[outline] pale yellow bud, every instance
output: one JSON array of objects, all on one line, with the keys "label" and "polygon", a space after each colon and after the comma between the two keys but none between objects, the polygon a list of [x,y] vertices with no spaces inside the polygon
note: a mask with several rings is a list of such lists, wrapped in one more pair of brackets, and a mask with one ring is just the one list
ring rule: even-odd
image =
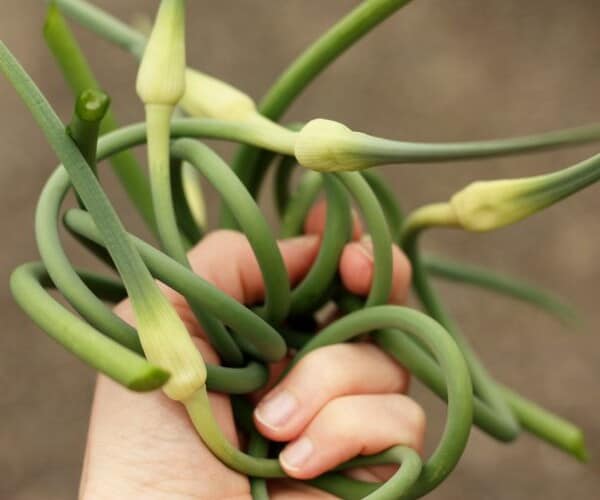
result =
[{"label": "pale yellow bud", "polygon": [[502,227],[516,222],[529,216],[554,202],[554,198],[544,195],[543,187],[545,176],[510,180],[480,181],[472,183],[451,198],[450,203],[462,227],[471,231],[486,231]]},{"label": "pale yellow bud", "polygon": [[162,388],[167,396],[175,400],[181,401],[187,399],[206,383],[206,368],[202,358],[180,318],[171,306],[164,299],[151,301],[142,306],[142,310],[137,314],[137,326],[145,355],[149,361],[171,373],[169,380]]},{"label": "pale yellow bud", "polygon": [[357,170],[369,167],[375,164],[360,154],[364,141],[370,139],[367,135],[353,131],[341,123],[323,119],[314,119],[306,124],[297,135],[294,150],[295,155],[299,163],[303,166],[310,169],[323,172]]},{"label": "pale yellow bud", "polygon": [[242,121],[258,113],[254,101],[247,95],[236,88],[220,80],[195,70],[186,69],[186,91],[179,104],[181,108],[191,116],[200,117],[205,117],[223,120],[231,120]]},{"label": "pale yellow bud", "polygon": [[146,104],[151,104],[175,106],[184,94],[185,90],[185,0],[162,0],[159,9],[151,34],[145,48],[138,73],[136,88],[140,99]]}]

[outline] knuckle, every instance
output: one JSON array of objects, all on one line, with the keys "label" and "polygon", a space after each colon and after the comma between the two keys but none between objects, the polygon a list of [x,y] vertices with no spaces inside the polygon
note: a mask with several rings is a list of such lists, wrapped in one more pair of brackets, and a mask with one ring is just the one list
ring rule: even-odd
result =
[{"label": "knuckle", "polygon": [[332,429],[330,430],[337,435],[343,435],[348,434],[348,432],[354,433],[351,428],[352,421],[353,420],[347,417],[352,414],[352,408],[357,409],[353,406],[351,397],[340,397],[331,401],[324,407],[319,416],[319,420],[320,424]]},{"label": "knuckle", "polygon": [[426,414],[423,408],[418,403],[408,396],[401,395],[397,395],[395,399],[398,406],[397,411],[401,414],[406,426],[410,428],[413,432],[419,438],[424,435],[426,427]]},{"label": "knuckle", "polygon": [[301,377],[309,377],[313,378],[318,377],[319,385],[324,392],[331,392],[339,389],[348,377],[346,375],[353,365],[355,354],[353,351],[353,346],[346,344],[336,344],[317,349],[307,355],[305,359],[298,365]]}]

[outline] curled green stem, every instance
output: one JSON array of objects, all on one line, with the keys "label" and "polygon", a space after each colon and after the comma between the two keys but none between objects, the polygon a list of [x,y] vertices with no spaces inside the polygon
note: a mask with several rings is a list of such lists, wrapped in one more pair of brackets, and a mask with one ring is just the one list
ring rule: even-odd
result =
[{"label": "curled green stem", "polygon": [[84,321],[76,317],[56,301],[44,288],[53,286],[42,263],[29,263],[20,266],[12,273],[10,283],[11,291],[17,303],[36,324],[64,347],[86,363],[124,386],[137,391],[149,391],[161,387],[169,378],[168,372],[148,362],[142,357],[108,338]]},{"label": "curled green stem", "polygon": [[196,167],[219,192],[230,208],[253,249],[262,272],[266,291],[265,296],[264,317],[274,324],[280,323],[288,315],[291,297],[289,280],[282,256],[267,222],[256,203],[239,180],[223,160],[209,148],[200,142],[189,139],[181,139],[174,142],[171,149],[171,154],[177,158],[184,160]]},{"label": "curled green stem", "polygon": [[308,273],[298,285],[292,291],[290,312],[291,316],[311,312],[321,306],[327,298],[327,292],[331,290],[332,285],[337,274],[338,265],[342,252],[352,233],[352,220],[349,201],[344,189],[333,175],[324,174],[323,179],[325,187],[327,203],[327,212],[324,232],[318,254]]},{"label": "curled green stem", "polygon": [[290,198],[286,204],[286,208],[282,218],[280,232],[281,238],[289,238],[298,235],[302,233],[304,223],[308,212],[320,194],[323,187],[323,178],[321,174],[317,172],[306,172],[301,178],[295,193]]},{"label": "curled green stem", "polygon": [[189,247],[193,246],[203,238],[206,227],[204,199],[200,182],[199,173],[190,165],[184,162],[174,161],[171,166],[171,181],[172,195],[177,223],[181,232]]},{"label": "curled green stem", "polygon": [[296,159],[292,156],[282,156],[277,164],[275,174],[273,177],[273,189],[275,205],[280,218],[282,218],[285,212],[291,197],[290,188],[290,184],[292,179],[292,175],[296,164]]},{"label": "curled green stem", "polygon": [[445,327],[457,342],[466,359],[473,378],[473,386],[476,394],[495,411],[495,435],[504,440],[516,439],[520,432],[520,427],[515,417],[498,389],[496,384],[459,330],[457,326],[446,311],[430,283],[418,250],[418,233],[407,232],[403,241],[403,247],[412,265],[413,271],[413,284],[419,298],[428,313]]},{"label": "curled green stem", "polygon": [[393,241],[397,241],[401,232],[404,219],[402,210],[397,200],[397,196],[390,184],[374,171],[374,169],[366,170],[361,173],[375,194],[384,211],[390,232]]}]

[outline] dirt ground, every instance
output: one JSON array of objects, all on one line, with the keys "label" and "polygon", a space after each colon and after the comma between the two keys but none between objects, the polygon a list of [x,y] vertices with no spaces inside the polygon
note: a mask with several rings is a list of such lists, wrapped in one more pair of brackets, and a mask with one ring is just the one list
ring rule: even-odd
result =
[{"label": "dirt ground", "polygon": [[[415,0],[344,56],[300,97],[285,119],[305,120],[317,116],[339,120],[356,129],[405,140],[444,141],[501,137],[598,122],[600,73],[600,2],[551,0],[505,1],[457,0]],[[581,331],[570,331],[531,307],[455,285],[440,286],[454,314],[494,375],[579,425],[585,430],[592,459],[586,466],[526,435],[507,447],[474,430],[468,449],[454,474],[429,498],[439,500],[555,500],[566,498],[593,499],[600,488],[600,399],[596,384],[600,376],[600,268],[597,257],[600,253],[598,186],[525,222],[490,234],[478,235],[439,231],[428,236],[424,245],[432,251],[520,275],[559,292],[579,307],[587,321]],[[0,257],[0,311],[5,330],[0,339],[0,498],[10,500],[62,500],[76,497],[94,376],[92,372],[47,338],[16,308],[8,292],[8,274],[18,263],[37,258],[32,225],[35,201],[56,159],[5,79],[0,78],[0,232],[6,239]],[[305,0],[201,1],[189,2],[189,63],[231,82],[258,98],[295,55],[357,2]],[[597,152],[594,145],[563,151],[482,162],[459,162],[441,165],[397,166],[384,169],[406,209],[442,199],[475,178],[530,175],[565,166]],[[18,56],[66,120],[71,111],[71,97],[42,40],[43,2],[34,0],[2,0],[0,36]],[[128,56],[78,29],[78,36],[112,98],[121,122],[138,120],[143,112],[134,94],[135,66]],[[414,396],[426,406],[429,417],[429,444],[436,445],[444,418],[444,407],[415,383]],[[98,4],[131,21],[136,13],[149,13],[156,2],[97,0]],[[103,177],[128,226],[139,233],[141,224],[128,207],[110,175]],[[69,243],[79,263],[91,265],[91,260]],[[214,193],[208,194],[212,220],[217,210]],[[219,150],[227,155],[232,150],[219,145]]]}]

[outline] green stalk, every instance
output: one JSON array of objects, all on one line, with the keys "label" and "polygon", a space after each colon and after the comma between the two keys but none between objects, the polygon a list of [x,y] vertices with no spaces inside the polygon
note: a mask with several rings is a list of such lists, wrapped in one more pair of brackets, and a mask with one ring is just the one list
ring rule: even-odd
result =
[{"label": "green stalk", "polygon": [[579,325],[581,320],[577,311],[570,305],[552,293],[529,283],[514,277],[492,271],[482,267],[458,262],[430,255],[422,257],[423,263],[428,273],[436,277],[454,282],[463,283],[486,289],[530,304],[554,316],[567,326]]},{"label": "green stalk", "polygon": [[[249,437],[247,453],[253,457],[264,458],[268,457],[269,443],[255,428],[252,429]],[[250,478],[252,500],[269,500],[269,498],[266,479],[260,478]]]},{"label": "green stalk", "polygon": [[[293,134],[285,144],[275,141],[265,133],[263,129],[257,128],[248,123],[227,121],[203,118],[177,118],[172,120],[170,128],[171,138],[200,138],[213,139],[250,144],[282,154],[291,154],[293,150]],[[146,139],[146,122],[141,122],[128,125],[119,129],[119,137],[128,136],[127,145],[124,149],[145,143]],[[113,132],[104,135],[108,138],[114,137]]]},{"label": "green stalk", "polygon": [[550,443],[575,457],[581,462],[587,462],[589,457],[585,444],[584,435],[581,429],[562,418],[549,412],[540,406],[528,400],[506,387],[500,386],[500,390],[519,419],[520,424],[528,431],[541,439]]},{"label": "green stalk", "polygon": [[171,373],[171,378],[164,387],[167,394],[174,399],[184,399],[204,384],[206,376],[205,366],[184,325],[172,306],[163,295],[126,235],[122,224],[96,178],[75,144],[66,133],[64,125],[34,83],[4,44],[0,42],[0,67],[31,112],[52,147],[63,163],[78,194],[91,214],[106,242],[108,249],[131,298],[141,341],[148,359]]},{"label": "green stalk", "polygon": [[[418,232],[413,232],[409,229],[403,234],[403,247],[412,265],[413,273],[413,285],[421,302],[424,306],[428,314],[441,323],[457,342],[467,361],[473,380],[473,387],[482,400],[492,408],[496,415],[497,433],[502,435],[506,439],[516,438],[520,432],[520,427],[515,417],[498,389],[496,384],[445,309],[430,283],[418,250]],[[412,228],[409,217],[406,226]]]},{"label": "green stalk", "polygon": [[402,210],[397,200],[396,194],[389,183],[381,177],[373,170],[366,170],[361,173],[375,194],[384,211],[391,235],[393,241],[397,241],[400,235],[404,219]]},{"label": "green stalk", "polygon": [[175,157],[188,162],[200,171],[208,181],[221,195],[223,200],[227,203],[247,238],[254,252],[263,276],[265,287],[265,305],[261,315],[269,322],[276,325],[281,323],[289,313],[291,296],[289,278],[280,252],[269,225],[257,204],[225,162],[209,148],[200,142],[189,139],[179,139],[172,144],[171,154]]},{"label": "green stalk", "polygon": [[[71,121],[67,127],[68,132],[74,141],[96,177],[97,176],[96,159],[96,152],[101,120],[102,121],[110,104],[110,98],[102,92],[92,89],[87,89],[80,93],[76,100],[74,112]],[[83,207],[82,201],[78,198],[79,205]]]},{"label": "green stalk", "polygon": [[[147,112],[147,122],[151,187],[153,203],[159,236],[162,246],[167,255],[191,269],[191,265],[187,257],[186,250],[178,226],[172,196],[171,180],[170,176],[169,125],[172,108],[165,106],[154,106],[146,106]],[[243,363],[243,354],[223,325],[207,312],[195,300],[190,300],[189,305],[195,317],[201,325],[211,344],[227,365],[238,366]]]},{"label": "green stalk", "polygon": [[362,500],[377,489],[378,483],[366,482],[356,480],[341,474],[332,477],[331,473],[309,480],[305,483],[329,493],[337,498],[341,498],[345,500]]},{"label": "green stalk", "polygon": [[303,227],[307,213],[315,202],[321,191],[323,186],[323,179],[322,175],[316,172],[307,172],[301,177],[296,191],[286,204],[286,209],[282,217],[280,232],[281,238],[289,238],[303,233]]},{"label": "green stalk", "polygon": [[285,212],[291,196],[290,184],[292,179],[292,175],[296,164],[296,159],[292,156],[282,156],[277,164],[275,174],[273,177],[273,189],[275,205],[280,219],[282,218]]},{"label": "green stalk", "polygon": [[303,52],[279,77],[260,102],[259,110],[264,116],[277,121],[299,94],[333,61],[375,27],[399,9],[409,3],[409,0],[365,0],[340,20]]},{"label": "green stalk", "polygon": [[54,0],[54,3],[68,16],[76,19],[78,23],[125,50],[139,57],[142,55],[146,42],[146,37],[101,9],[86,1],[82,0]]},{"label": "green stalk", "polygon": [[92,367],[128,388],[137,391],[151,391],[163,386],[169,378],[169,373],[145,360],[140,356],[103,335],[84,321],[76,317],[56,301],[43,289],[52,285],[43,265],[39,263],[28,263],[20,266],[12,273],[10,281],[11,292],[17,303],[36,324],[64,347]]},{"label": "green stalk", "polygon": [[100,124],[105,116],[110,104],[110,98],[102,92],[92,89],[86,89],[80,93],[76,100],[75,109],[71,121],[68,126],[68,131],[74,141],[88,164],[97,177],[96,160],[96,155],[97,145],[100,129]]},{"label": "green stalk", "polygon": [[[365,306],[381,305],[386,303],[389,297],[391,286],[391,240],[387,223],[382,208],[370,187],[360,174],[347,172],[337,172],[341,179],[351,179],[357,183],[353,188],[353,195],[357,196],[357,201],[363,212],[369,231],[373,238],[374,254],[374,278],[372,288]],[[518,426],[501,411],[497,411],[497,433],[504,439],[514,438],[518,432]],[[504,401],[498,397],[493,389],[488,391],[491,384],[485,377],[484,386],[485,401],[493,401],[494,410],[501,408]],[[473,367],[478,376],[477,381],[479,390],[481,384],[481,379],[485,374],[482,367],[474,357],[467,354],[467,360]],[[433,315],[447,329],[454,326],[448,322],[446,317]],[[378,287],[385,280],[386,285],[375,294]],[[415,272],[415,280],[419,279],[418,268]],[[460,340],[458,345],[463,349],[467,349]],[[439,317],[447,322],[443,324]]]},{"label": "green stalk", "polygon": [[387,304],[391,293],[393,268],[392,257],[392,242],[390,232],[382,209],[375,195],[364,178],[359,173],[351,172],[342,172],[334,174],[343,183],[352,196],[359,207],[367,224],[368,232],[372,235],[373,243],[374,270],[371,288],[364,307]]},{"label": "green stalk", "polygon": [[[76,40],[57,7],[59,3],[52,1],[49,6],[44,29],[44,34],[46,41],[74,94],[78,95],[88,89],[97,89],[101,88]],[[128,151],[115,156],[110,160],[114,170],[129,197],[150,228],[154,230],[154,221],[151,200],[149,183],[134,155]],[[101,124],[100,133],[104,134],[117,128],[117,123],[112,112],[108,110],[104,119]]]},{"label": "green stalk", "polygon": [[206,204],[201,182],[200,175],[194,167],[184,162],[182,166],[181,178],[183,193],[185,199],[187,203],[191,218],[192,218],[197,226],[200,233],[200,239],[205,231],[207,231],[208,226]]},{"label": "green stalk", "polygon": [[327,212],[325,226],[318,254],[307,274],[297,286],[292,290],[290,316],[296,316],[313,312],[325,303],[338,272],[338,264],[343,250],[347,242],[351,239],[352,231],[352,219],[350,206],[348,198],[343,188],[335,177],[326,174],[322,177],[326,192]]},{"label": "green stalk", "polygon": [[206,390],[200,390],[193,395],[193,397],[184,402],[188,413],[196,430],[205,444],[217,458],[232,469],[250,476],[269,478],[285,477],[285,474],[278,460],[251,456],[243,452],[229,442],[220,428],[212,411]]},{"label": "green stalk", "polygon": [[135,329],[111,312],[106,307],[85,284],[74,269],[62,246],[57,224],[60,214],[61,205],[70,187],[70,181],[63,169],[54,172],[45,184],[37,204],[35,215],[35,233],[38,250],[49,275],[56,286],[67,300],[91,326],[104,333],[109,332],[112,339],[135,352],[142,353],[142,349]]},{"label": "green stalk", "polygon": [[202,239],[206,226],[204,200],[200,182],[200,177],[198,172],[190,165],[184,162],[176,161],[172,161],[170,171],[171,178],[170,181],[176,220],[183,237],[187,240],[189,246],[193,246]]}]

